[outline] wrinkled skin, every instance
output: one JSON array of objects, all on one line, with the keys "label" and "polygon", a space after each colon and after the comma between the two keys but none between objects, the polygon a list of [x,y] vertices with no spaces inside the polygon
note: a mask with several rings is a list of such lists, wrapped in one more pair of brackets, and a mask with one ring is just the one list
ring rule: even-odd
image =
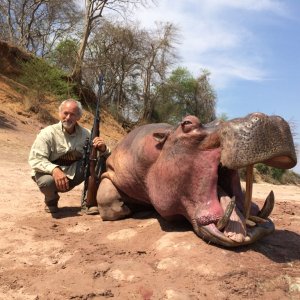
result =
[{"label": "wrinkled skin", "polygon": [[[103,220],[115,220],[130,216],[133,203],[153,206],[163,218],[172,219],[180,216],[186,218],[192,225],[197,235],[206,240],[224,246],[233,247],[252,243],[274,231],[274,225],[268,216],[271,212],[274,199],[272,193],[266,203],[269,208],[260,210],[256,204],[252,203],[249,210],[250,216],[245,213],[245,196],[241,188],[237,169],[260,162],[279,168],[291,168],[296,165],[296,156],[292,136],[288,124],[281,118],[277,116],[267,116],[261,113],[255,113],[242,118],[225,122],[215,121],[203,126],[195,116],[187,116],[176,128],[164,123],[144,125],[132,131],[120,142],[107,161],[107,172],[103,174],[97,196],[99,210]],[[235,200],[230,211],[229,203],[232,196]],[[251,219],[256,218],[254,225]]]}]

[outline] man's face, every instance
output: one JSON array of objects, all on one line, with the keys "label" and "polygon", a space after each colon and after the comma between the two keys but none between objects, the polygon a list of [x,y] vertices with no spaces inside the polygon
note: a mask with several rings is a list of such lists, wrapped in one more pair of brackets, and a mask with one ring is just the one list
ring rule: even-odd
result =
[{"label": "man's face", "polygon": [[60,113],[59,111],[59,115],[60,121],[61,121],[63,126],[68,132],[72,132],[74,130],[76,123],[80,118],[79,114],[79,110],[77,104],[72,102],[67,102],[61,109]]}]

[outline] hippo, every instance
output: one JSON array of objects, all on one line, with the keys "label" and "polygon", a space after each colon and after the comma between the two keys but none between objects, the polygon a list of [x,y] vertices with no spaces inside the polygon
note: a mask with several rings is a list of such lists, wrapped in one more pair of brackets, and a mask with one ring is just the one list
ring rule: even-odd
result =
[{"label": "hippo", "polygon": [[[134,129],[119,142],[107,161],[106,170],[102,175],[97,195],[97,203],[102,220],[118,220],[132,215],[135,205],[152,206],[160,216],[168,221],[184,218],[190,222],[195,233],[207,242],[226,247],[234,247],[250,244],[272,233],[276,228],[269,217],[274,206],[274,192],[270,192],[261,208],[252,201],[253,166],[257,163],[263,163],[273,167],[287,169],[294,167],[297,161],[293,139],[289,125],[284,119],[278,116],[271,116],[261,113],[252,113],[243,118],[236,118],[229,121],[216,120],[207,124],[202,124],[196,116],[187,116],[176,126],[164,123],[158,123],[143,125]],[[238,170],[246,167],[246,190],[242,189]]]}]

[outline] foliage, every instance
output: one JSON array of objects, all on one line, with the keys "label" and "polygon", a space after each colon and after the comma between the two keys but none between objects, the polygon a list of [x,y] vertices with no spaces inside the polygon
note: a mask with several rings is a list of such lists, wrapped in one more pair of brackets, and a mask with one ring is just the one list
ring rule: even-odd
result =
[{"label": "foliage", "polygon": [[141,1],[139,0],[119,0],[115,1],[99,0],[85,0],[84,24],[83,29],[77,56],[76,55],[76,60],[71,76],[75,82],[76,81],[81,84],[82,78],[83,64],[86,50],[89,44],[89,39],[93,32],[95,34],[96,29],[100,22],[100,20],[103,16],[103,11],[112,10],[116,12],[120,15],[125,17],[126,13],[129,8],[134,6],[141,5],[146,6],[148,0]]},{"label": "foliage", "polygon": [[83,78],[85,82],[89,82],[92,87],[99,69],[103,71],[105,76],[105,85],[104,98],[109,108],[114,108],[121,119],[123,118],[135,121],[147,122],[152,121],[156,102],[159,101],[158,92],[158,88],[164,83],[168,69],[174,60],[176,56],[173,45],[173,40],[176,33],[176,28],[170,24],[165,24],[158,26],[152,31],[147,31],[139,28],[136,24],[126,25],[115,22],[115,23],[104,20],[98,28],[99,29],[97,33],[90,42],[90,50],[88,58],[90,64],[87,71],[87,64]]},{"label": "foliage", "polygon": [[196,81],[191,74],[186,68],[178,67],[177,69],[173,70],[171,74],[164,84],[160,86],[158,90],[159,100],[155,105],[155,121],[162,122],[167,122],[171,124],[178,123],[185,115],[189,114],[190,108],[189,104],[192,100],[195,93],[196,85]]},{"label": "foliage", "polygon": [[[209,72],[204,69],[198,78],[194,78],[187,69],[179,68],[170,73],[174,63],[178,61],[176,46],[178,39],[178,28],[171,23],[157,23],[155,28],[147,29],[141,28],[138,23],[119,22],[109,14],[103,17],[103,12],[113,11],[117,13],[114,17],[125,16],[133,5],[145,5],[153,1],[125,0],[116,1],[94,0],[86,0],[84,9],[78,6],[76,1],[42,0],[38,1],[30,0],[0,1],[0,25],[3,30],[0,35],[5,40],[22,47],[38,56],[49,60],[55,66],[68,73],[68,76],[56,68],[48,66],[44,61],[33,61],[30,66],[23,66],[23,72],[22,81],[36,90],[38,101],[43,99],[43,93],[53,93],[61,98],[71,93],[72,87],[64,78],[68,78],[76,83],[77,93],[87,105],[93,105],[94,97],[89,96],[97,90],[95,82],[100,72],[104,73],[105,79],[103,95],[103,104],[113,111],[118,120],[125,120],[131,122],[140,122],[167,121],[173,124],[187,114],[197,115],[204,124],[215,118],[216,96],[209,82]],[[83,91],[89,90],[88,97]]]},{"label": "foliage", "polygon": [[71,71],[74,67],[76,61],[76,57],[78,49],[78,41],[74,39],[72,39],[66,38],[58,43],[58,44],[54,50],[50,57],[50,60],[58,67],[62,69],[67,72],[71,72]]},{"label": "foliage", "polygon": [[228,121],[229,119],[228,115],[225,113],[221,113],[221,114],[217,116],[217,118],[224,121]]},{"label": "foliage", "polygon": [[4,29],[0,34],[1,38],[19,46],[37,55],[44,57],[49,53],[50,53],[57,40],[68,34],[72,35],[77,28],[76,25],[80,22],[81,14],[75,0],[66,1],[54,0],[41,0],[37,1],[33,0],[2,0],[0,3],[0,27]]},{"label": "foliage", "polygon": [[[287,169],[282,169],[271,167],[261,163],[259,163],[255,165],[255,167],[262,176],[262,178],[266,181],[273,181],[273,183],[283,183],[283,179],[286,174],[291,171],[285,170]],[[287,177],[289,176],[285,176],[285,180],[287,180]]]},{"label": "foliage", "polygon": [[201,74],[197,80],[197,86],[193,106],[194,115],[198,116],[202,123],[207,123],[213,121],[216,117],[215,113],[216,99],[216,95],[214,90],[212,86],[210,85],[209,80],[210,73],[207,69],[203,69]]},{"label": "foliage", "polygon": [[[262,163],[259,163],[254,166],[254,182],[258,182],[262,181],[267,182],[273,184],[291,184],[300,185],[300,175],[292,171],[293,170],[280,169],[268,166]],[[246,180],[246,168],[243,168],[239,170],[239,175],[242,180]]]},{"label": "foliage", "polygon": [[212,88],[209,83],[208,78],[209,73],[203,69],[202,73],[197,80],[192,75],[186,68],[179,67],[174,70],[164,84],[160,87],[158,92],[160,99],[155,105],[156,121],[164,121],[173,124],[178,122],[185,116],[190,114],[198,116],[202,123],[206,123],[215,119],[215,95]]},{"label": "foliage", "polygon": [[56,96],[61,99],[66,98],[71,96],[76,97],[73,95],[71,95],[72,91],[73,85],[67,82],[66,79],[65,73],[59,69],[48,64],[44,59],[35,58],[27,62],[21,62],[22,75],[18,79],[21,83],[25,85],[31,89],[35,90],[39,99],[42,99],[44,94],[47,93],[52,94]]}]

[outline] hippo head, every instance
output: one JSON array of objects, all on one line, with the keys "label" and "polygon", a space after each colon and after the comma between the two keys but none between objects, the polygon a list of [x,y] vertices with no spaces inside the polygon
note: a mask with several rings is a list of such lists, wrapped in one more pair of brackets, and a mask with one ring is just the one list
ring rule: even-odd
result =
[{"label": "hippo head", "polygon": [[[242,118],[234,119],[230,121],[217,121],[204,125],[200,123],[198,118],[194,116],[186,116],[177,128],[163,132],[155,132],[154,137],[158,142],[157,148],[162,150],[148,178],[148,183],[151,188],[149,192],[154,206],[159,213],[166,218],[181,214],[190,221],[197,235],[210,242],[229,247],[233,247],[252,243],[274,231],[274,225],[268,217],[273,208],[274,202],[273,192],[268,196],[264,206],[260,209],[251,201],[252,191],[252,177],[253,165],[257,163],[263,163],[274,167],[287,169],[295,166],[297,161],[292,137],[289,126],[285,120],[277,116],[268,116],[261,113],[254,113]],[[242,191],[238,172],[240,168],[247,168],[246,193]]]}]

